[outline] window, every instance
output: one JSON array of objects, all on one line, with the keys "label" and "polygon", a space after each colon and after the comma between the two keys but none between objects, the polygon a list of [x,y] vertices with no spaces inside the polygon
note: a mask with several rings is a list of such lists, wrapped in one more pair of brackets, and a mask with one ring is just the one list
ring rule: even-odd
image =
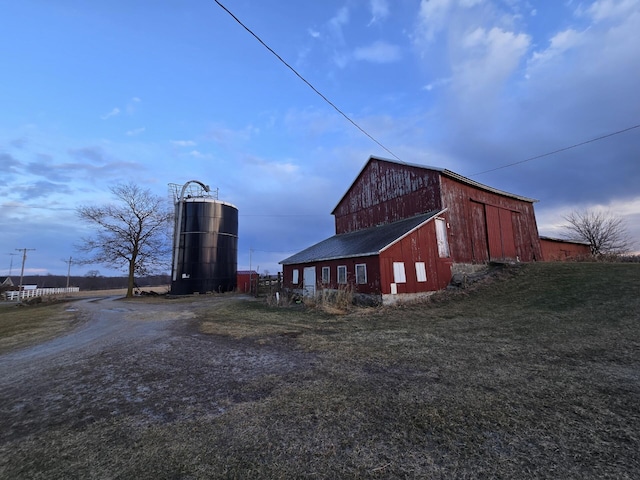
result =
[{"label": "window", "polygon": [[426,282],[427,278],[425,262],[416,262],[415,264],[416,274],[416,278],[418,282]]},{"label": "window", "polygon": [[447,239],[447,230],[446,221],[441,218],[436,218],[435,222],[436,229],[436,233],[438,249],[439,256],[442,258],[446,258],[450,256],[448,240]]},{"label": "window", "polygon": [[404,262],[393,262],[394,280],[395,283],[406,283],[406,278]]},{"label": "window", "polygon": [[365,284],[367,283],[367,279],[366,264],[356,264],[355,268],[356,274],[356,283],[359,284]]},{"label": "window", "polygon": [[293,275],[292,282],[294,284],[298,284],[299,282],[299,271],[298,269],[294,269],[293,271]]},{"label": "window", "polygon": [[327,267],[322,267],[322,282],[323,284],[327,284],[330,283],[330,267],[326,266]]},{"label": "window", "polygon": [[346,266],[338,266],[337,269],[337,276],[338,284],[346,284],[347,282],[347,271]]}]

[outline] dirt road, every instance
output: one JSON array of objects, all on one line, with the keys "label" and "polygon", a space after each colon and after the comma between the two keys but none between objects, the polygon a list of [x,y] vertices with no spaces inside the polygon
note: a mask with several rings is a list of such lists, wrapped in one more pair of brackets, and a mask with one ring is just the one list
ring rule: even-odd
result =
[{"label": "dirt road", "polygon": [[[120,419],[133,427],[220,415],[230,405],[267,395],[263,383],[255,380],[271,374],[284,375],[291,371],[307,368],[309,357],[284,345],[260,345],[250,342],[203,335],[198,332],[193,319],[197,305],[170,302],[142,303],[119,301],[114,297],[82,300],[69,305],[88,317],[84,325],[67,335],[42,344],[0,356],[0,473],[29,472],[33,445],[86,427],[96,422]],[[212,299],[207,302],[223,301]]]}]

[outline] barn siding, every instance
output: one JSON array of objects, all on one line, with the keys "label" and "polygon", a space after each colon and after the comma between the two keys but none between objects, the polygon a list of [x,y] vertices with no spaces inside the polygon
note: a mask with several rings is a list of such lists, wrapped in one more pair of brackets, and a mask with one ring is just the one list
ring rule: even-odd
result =
[{"label": "barn siding", "polygon": [[[317,290],[324,288],[335,289],[345,286],[337,284],[337,267],[343,265],[347,267],[347,284],[352,286],[356,292],[366,294],[380,294],[380,273],[379,258],[376,254],[375,256],[357,257],[308,263],[298,264],[283,265],[283,287],[290,289],[302,289],[303,275],[304,268],[314,266],[316,267]],[[355,284],[355,266],[358,264],[365,264],[367,271],[367,284]],[[326,266],[330,267],[330,284],[322,284],[322,267]],[[299,270],[299,280],[298,284],[293,284],[292,280],[294,268]]]},{"label": "barn siding", "polygon": [[585,258],[591,256],[590,245],[584,244],[576,243],[559,239],[541,238],[540,242],[542,249],[543,261],[564,261],[574,259]]},{"label": "barn siding", "polygon": [[389,223],[430,211],[442,209],[438,172],[414,166],[372,159],[354,182],[332,213],[335,217],[336,234],[340,234]]},{"label": "barn siding", "polygon": [[[403,262],[405,266],[406,282],[396,284],[398,294],[435,291],[446,287],[451,280],[451,258],[439,258],[435,225],[435,221],[430,221],[421,227],[383,251],[380,255],[380,281],[382,294],[391,294],[391,285],[394,281],[393,262]],[[417,282],[415,262],[424,262],[427,274],[427,282]]]},{"label": "barn siding", "polygon": [[450,240],[454,262],[466,263],[482,263],[488,260],[509,259],[517,259],[527,262],[542,258],[533,207],[531,202],[481,189],[442,175],[441,179],[442,203],[448,210],[450,221]]}]

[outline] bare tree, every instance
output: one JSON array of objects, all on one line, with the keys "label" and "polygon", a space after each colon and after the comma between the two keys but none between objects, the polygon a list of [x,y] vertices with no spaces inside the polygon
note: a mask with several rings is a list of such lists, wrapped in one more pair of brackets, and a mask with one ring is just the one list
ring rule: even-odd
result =
[{"label": "bare tree", "polygon": [[127,297],[133,297],[135,275],[145,275],[153,273],[161,267],[171,252],[171,246],[169,242],[167,232],[171,224],[172,214],[164,198],[152,195],[149,190],[144,190],[132,183],[116,185],[110,189],[118,204],[99,207],[93,206],[81,206],[76,210],[80,219],[98,228],[94,237],[82,238],[82,243],[76,247],[90,257],[82,259],[83,264],[101,264],[112,268],[125,269],[128,273]]},{"label": "bare tree", "polygon": [[633,244],[627,232],[623,219],[610,213],[591,211],[574,211],[563,218],[569,223],[564,226],[566,238],[589,243],[593,255],[611,254],[616,255],[623,254],[629,252]]}]

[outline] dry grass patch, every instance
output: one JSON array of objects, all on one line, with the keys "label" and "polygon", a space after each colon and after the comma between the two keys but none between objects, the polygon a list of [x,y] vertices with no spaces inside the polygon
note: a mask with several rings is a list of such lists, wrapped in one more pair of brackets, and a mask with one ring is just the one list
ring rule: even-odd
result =
[{"label": "dry grass patch", "polygon": [[73,308],[69,303],[46,303],[35,305],[26,305],[14,304],[0,308],[0,354],[54,338],[72,329],[82,321],[82,317]]}]

